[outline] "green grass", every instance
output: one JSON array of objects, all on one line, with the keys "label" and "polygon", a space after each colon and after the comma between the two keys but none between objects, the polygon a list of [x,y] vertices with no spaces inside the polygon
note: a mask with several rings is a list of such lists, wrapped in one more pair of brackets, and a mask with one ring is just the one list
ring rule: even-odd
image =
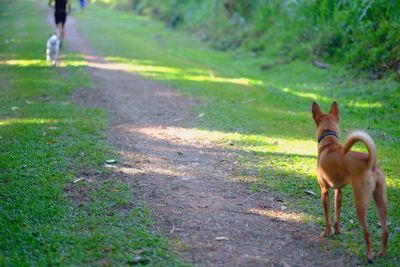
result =
[{"label": "green grass", "polygon": [[[257,172],[257,180],[249,182],[255,190],[266,190],[284,200],[291,211],[301,213],[305,223],[318,224],[322,231],[323,220],[322,209],[319,198],[304,194],[305,189],[320,193],[315,177],[316,155],[315,126],[311,116],[311,102],[317,100],[326,111],[335,99],[341,107],[341,124],[343,136],[355,128],[368,131],[377,143],[380,162],[387,176],[390,229],[389,253],[386,258],[376,260],[377,265],[394,266],[399,262],[400,248],[399,226],[400,222],[400,177],[399,154],[400,142],[399,111],[400,85],[391,79],[376,81],[353,79],[342,66],[333,66],[327,70],[315,68],[308,62],[298,61],[265,70],[259,69],[259,65],[272,59],[255,57],[245,52],[219,52],[209,49],[206,44],[197,41],[185,32],[167,30],[162,24],[145,17],[138,17],[128,12],[118,12],[92,5],[79,17],[81,30],[95,48],[110,60],[127,64],[131,70],[147,78],[157,80],[175,88],[185,94],[203,100],[192,112],[205,115],[198,118],[197,129],[220,134],[220,145],[229,143],[228,148],[241,151],[240,160],[244,167]],[[329,238],[354,255],[364,257],[364,242],[355,215],[351,190],[347,188],[344,194],[343,216],[343,235]],[[380,237],[374,208],[371,204],[370,223],[376,251]]]},{"label": "green grass", "polygon": [[0,201],[0,266],[116,266],[138,264],[150,264],[156,266],[174,266],[181,265],[167,248],[167,242],[156,233],[150,230],[152,224],[146,206],[133,198],[135,191],[124,183],[116,180],[103,166],[106,159],[118,157],[112,151],[106,139],[107,117],[102,110],[91,108],[81,108],[70,101],[70,97],[74,90],[92,86],[89,77],[82,65],[83,59],[64,50],[64,67],[52,68],[44,61],[45,42],[51,30],[45,20],[45,11],[31,0],[0,1]]}]

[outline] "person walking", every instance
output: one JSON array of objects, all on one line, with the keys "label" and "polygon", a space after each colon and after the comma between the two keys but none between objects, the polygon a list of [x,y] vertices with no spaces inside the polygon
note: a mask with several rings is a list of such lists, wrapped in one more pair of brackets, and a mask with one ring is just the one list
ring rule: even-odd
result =
[{"label": "person walking", "polygon": [[83,12],[85,7],[86,7],[87,1],[85,0],[79,0],[81,11],[82,12]]},{"label": "person walking", "polygon": [[67,16],[70,12],[71,11],[71,7],[70,0],[49,0],[49,2],[48,3],[50,7],[53,7],[53,2],[54,4],[54,8],[55,12],[54,14],[55,22],[57,29],[60,40],[61,38],[61,42],[63,41],[65,33],[64,28],[65,30],[65,24]]}]

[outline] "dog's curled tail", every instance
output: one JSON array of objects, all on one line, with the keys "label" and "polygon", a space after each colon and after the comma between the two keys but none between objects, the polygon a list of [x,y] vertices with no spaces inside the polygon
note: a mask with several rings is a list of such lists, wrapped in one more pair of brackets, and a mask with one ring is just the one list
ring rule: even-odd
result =
[{"label": "dog's curled tail", "polygon": [[349,152],[351,148],[355,143],[359,141],[363,142],[366,146],[368,150],[369,155],[368,162],[368,166],[371,168],[375,168],[376,162],[376,146],[374,142],[370,136],[366,133],[361,131],[358,131],[351,133],[347,138],[343,146],[342,153],[345,154]]}]

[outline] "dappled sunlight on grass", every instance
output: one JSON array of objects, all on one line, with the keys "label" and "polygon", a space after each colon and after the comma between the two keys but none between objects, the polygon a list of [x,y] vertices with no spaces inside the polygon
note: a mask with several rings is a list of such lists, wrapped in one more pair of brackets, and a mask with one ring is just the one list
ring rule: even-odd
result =
[{"label": "dappled sunlight on grass", "polygon": [[[44,59],[15,59],[11,60],[4,60],[0,61],[0,65],[5,65],[21,67],[50,67],[50,63],[48,62]],[[65,58],[61,58],[57,66],[58,67],[73,67],[86,66],[87,62],[83,60]]]},{"label": "dappled sunlight on grass", "polygon": [[202,129],[175,127],[160,127],[156,126],[154,127],[145,127],[137,129],[136,131],[157,139],[164,139],[171,136],[190,142],[215,142],[235,147],[243,151],[252,152],[268,152],[302,155],[316,155],[316,141],[292,139],[278,138],[259,135],[254,135],[235,133],[228,133],[220,131],[200,130]]},{"label": "dappled sunlight on grass", "polygon": [[263,85],[263,81],[241,77],[235,78],[223,77],[210,70],[195,69],[187,68],[187,69],[164,66],[158,66],[154,63],[150,61],[143,61],[131,59],[126,59],[118,57],[107,57],[108,62],[89,62],[89,66],[103,69],[127,71],[135,72],[141,75],[164,80],[184,80],[198,82],[226,83],[246,86],[259,85]]},{"label": "dappled sunlight on grass", "polygon": [[61,121],[57,119],[38,118],[24,119],[23,119],[12,118],[8,119],[0,120],[0,126],[12,125],[19,124],[38,124],[57,123]]},{"label": "dappled sunlight on grass", "polygon": [[374,102],[370,103],[364,102],[354,101],[350,101],[347,105],[351,107],[362,108],[382,108],[383,106],[384,105],[380,102]]},{"label": "dappled sunlight on grass", "polygon": [[396,177],[391,175],[387,175],[386,178],[387,186],[393,188],[400,190],[400,179],[396,178]]},{"label": "dappled sunlight on grass", "polygon": [[[315,101],[334,102],[336,99],[323,96],[319,93],[320,94],[304,91],[294,90],[287,87],[285,87],[281,89],[282,92],[294,95],[295,96],[308,99]],[[351,107],[360,108],[382,108],[383,104],[380,102],[364,102],[351,100],[351,101],[347,103],[347,106]]]},{"label": "dappled sunlight on grass", "polygon": [[32,59],[24,59],[26,60],[19,59],[16,59],[12,60],[4,60],[0,61],[0,64],[3,65],[7,65],[24,67],[39,66],[47,66],[46,60]]},{"label": "dappled sunlight on grass", "polygon": [[285,93],[289,93],[298,97],[307,98],[311,100],[321,100],[327,102],[329,102],[333,100],[326,97],[324,97],[319,94],[308,92],[292,90],[292,89],[286,87],[281,89],[281,91]]},{"label": "dappled sunlight on grass", "polygon": [[306,155],[316,155],[317,148],[315,141],[294,139],[275,137],[270,137],[262,135],[250,135],[235,133],[233,134],[228,134],[224,137],[230,141],[237,142],[245,151],[262,152],[272,152],[289,154]]}]

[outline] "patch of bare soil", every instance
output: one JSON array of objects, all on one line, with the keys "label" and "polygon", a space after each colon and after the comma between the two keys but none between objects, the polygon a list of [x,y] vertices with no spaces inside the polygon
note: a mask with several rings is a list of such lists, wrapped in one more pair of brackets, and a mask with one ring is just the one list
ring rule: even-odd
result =
[{"label": "patch of bare soil", "polygon": [[138,196],[148,204],[157,229],[167,237],[180,257],[189,263],[201,266],[340,266],[357,264],[355,260],[345,255],[329,252],[329,243],[320,240],[318,232],[310,226],[303,225],[296,214],[281,210],[282,204],[265,193],[255,193],[250,190],[249,185],[240,181],[240,177],[234,177],[234,171],[242,168],[235,163],[234,153],[214,145],[218,137],[207,132],[192,129],[198,117],[188,111],[197,101],[182,96],[176,92],[158,83],[140,78],[122,65],[106,61],[93,50],[77,31],[76,22],[69,17],[67,35],[67,49],[84,54],[89,63],[88,70],[94,82],[93,89],[79,91],[72,97],[79,103],[105,109],[111,115],[111,124],[109,128],[109,137],[116,150],[121,151],[121,162],[115,172],[124,174],[124,180],[138,188]]}]

